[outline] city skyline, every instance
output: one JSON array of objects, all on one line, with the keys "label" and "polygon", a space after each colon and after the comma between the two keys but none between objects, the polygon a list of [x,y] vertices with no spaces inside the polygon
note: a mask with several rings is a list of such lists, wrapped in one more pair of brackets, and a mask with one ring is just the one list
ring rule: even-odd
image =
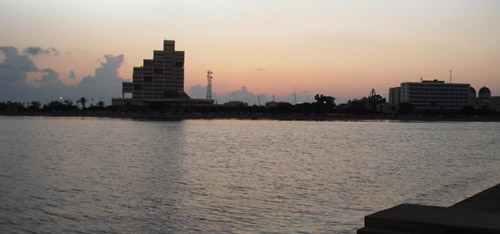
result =
[{"label": "city skyline", "polygon": [[[161,39],[176,40],[178,49],[186,51],[185,90],[206,86],[206,70],[214,70],[214,93],[220,96],[243,90],[255,94],[284,97],[289,96],[297,86],[297,93],[312,96],[319,92],[343,100],[367,96],[372,87],[387,98],[389,88],[404,82],[435,79],[448,81],[449,70],[453,68],[453,82],[468,83],[477,89],[486,85],[497,95],[500,89],[500,44],[500,30],[496,25],[500,18],[496,13],[500,8],[498,1],[404,1],[315,1],[311,3],[299,1],[237,1],[147,1],[141,4],[130,1],[83,2],[65,1],[5,1],[0,4],[0,20],[4,37],[0,38],[0,47],[16,47],[19,59],[26,54],[36,68],[26,73],[28,85],[36,88],[44,77],[56,78],[61,87],[74,87],[85,95],[85,85],[100,75],[96,70],[111,72],[101,74],[110,83],[110,87],[121,78],[132,81],[132,67],[142,65],[142,59],[153,57],[152,51],[161,48]],[[6,68],[6,52],[2,50],[0,60]],[[119,84],[116,97],[120,94]]]}]

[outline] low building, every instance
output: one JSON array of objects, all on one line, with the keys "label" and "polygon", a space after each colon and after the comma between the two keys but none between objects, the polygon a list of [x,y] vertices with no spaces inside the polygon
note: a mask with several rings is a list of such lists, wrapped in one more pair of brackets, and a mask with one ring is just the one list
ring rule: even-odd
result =
[{"label": "low building", "polygon": [[223,104],[224,107],[247,107],[248,105],[249,104],[241,101],[230,101],[228,102]]},{"label": "low building", "polygon": [[479,90],[478,97],[480,99],[487,99],[491,98],[491,93],[490,89],[485,86],[483,87]]},{"label": "low building", "polygon": [[476,91],[471,85],[469,95],[469,101],[470,105],[472,105],[477,97],[476,96]]},{"label": "low building", "polygon": [[287,102],[283,102],[269,101],[271,102],[266,102],[265,105],[266,108],[271,108],[278,107],[286,105],[292,105],[292,104]]},{"label": "low building", "polygon": [[472,100],[471,104],[474,108],[478,109],[486,107],[487,108],[495,111],[500,112],[500,96],[491,96],[491,92],[490,89],[485,86],[480,89],[478,93],[478,97],[476,97]]},{"label": "low building", "polygon": [[395,105],[399,105],[399,104],[401,101],[401,88],[399,87],[394,87],[389,89],[389,103]]}]

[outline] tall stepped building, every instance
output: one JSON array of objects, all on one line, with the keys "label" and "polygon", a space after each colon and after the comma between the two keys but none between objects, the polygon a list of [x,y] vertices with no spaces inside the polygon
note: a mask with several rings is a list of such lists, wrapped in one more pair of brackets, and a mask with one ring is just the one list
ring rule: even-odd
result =
[{"label": "tall stepped building", "polygon": [[[122,87],[122,98],[116,98],[112,100],[114,105],[125,105],[126,103],[138,105],[143,105],[151,102],[208,104],[213,103],[213,99],[191,99],[184,91],[184,67],[185,55],[184,51],[175,51],[175,41],[171,40],[163,40],[163,51],[155,50],[153,53],[153,59],[143,59],[143,66],[133,68],[132,82],[123,82]],[[125,98],[125,94],[132,94],[132,98]]]},{"label": "tall stepped building", "polygon": [[132,93],[132,99],[176,98],[189,98],[184,92],[184,51],[175,51],[175,41],[169,40],[164,40],[162,51],[155,50],[153,53],[153,59],[143,59],[143,66],[133,68],[133,76],[132,82],[124,82],[122,88],[122,98],[125,93]]}]

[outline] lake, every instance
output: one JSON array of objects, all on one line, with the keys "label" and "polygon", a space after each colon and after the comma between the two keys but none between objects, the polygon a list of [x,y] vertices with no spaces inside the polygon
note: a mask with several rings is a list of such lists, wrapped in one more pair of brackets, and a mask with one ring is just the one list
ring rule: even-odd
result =
[{"label": "lake", "polygon": [[258,232],[351,233],[363,226],[363,216],[402,203],[415,203],[427,205],[449,206],[498,183],[500,179],[500,122],[392,122],[388,121],[344,122],[220,120],[144,121],[99,118],[0,117],[0,233],[163,233],[167,232],[182,233]]}]

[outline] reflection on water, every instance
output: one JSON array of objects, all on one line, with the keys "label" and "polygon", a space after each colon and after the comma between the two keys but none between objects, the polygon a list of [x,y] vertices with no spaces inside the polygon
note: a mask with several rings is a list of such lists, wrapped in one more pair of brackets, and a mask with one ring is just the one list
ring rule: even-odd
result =
[{"label": "reflection on water", "polygon": [[353,122],[243,121],[235,120],[156,122],[84,118],[38,118],[0,117],[0,183],[0,232],[118,232],[123,233],[178,232],[307,232],[311,233],[332,232],[352,232],[363,225],[363,215],[404,202],[447,206],[488,187],[495,185],[500,178],[499,167],[500,123],[446,123]]}]

